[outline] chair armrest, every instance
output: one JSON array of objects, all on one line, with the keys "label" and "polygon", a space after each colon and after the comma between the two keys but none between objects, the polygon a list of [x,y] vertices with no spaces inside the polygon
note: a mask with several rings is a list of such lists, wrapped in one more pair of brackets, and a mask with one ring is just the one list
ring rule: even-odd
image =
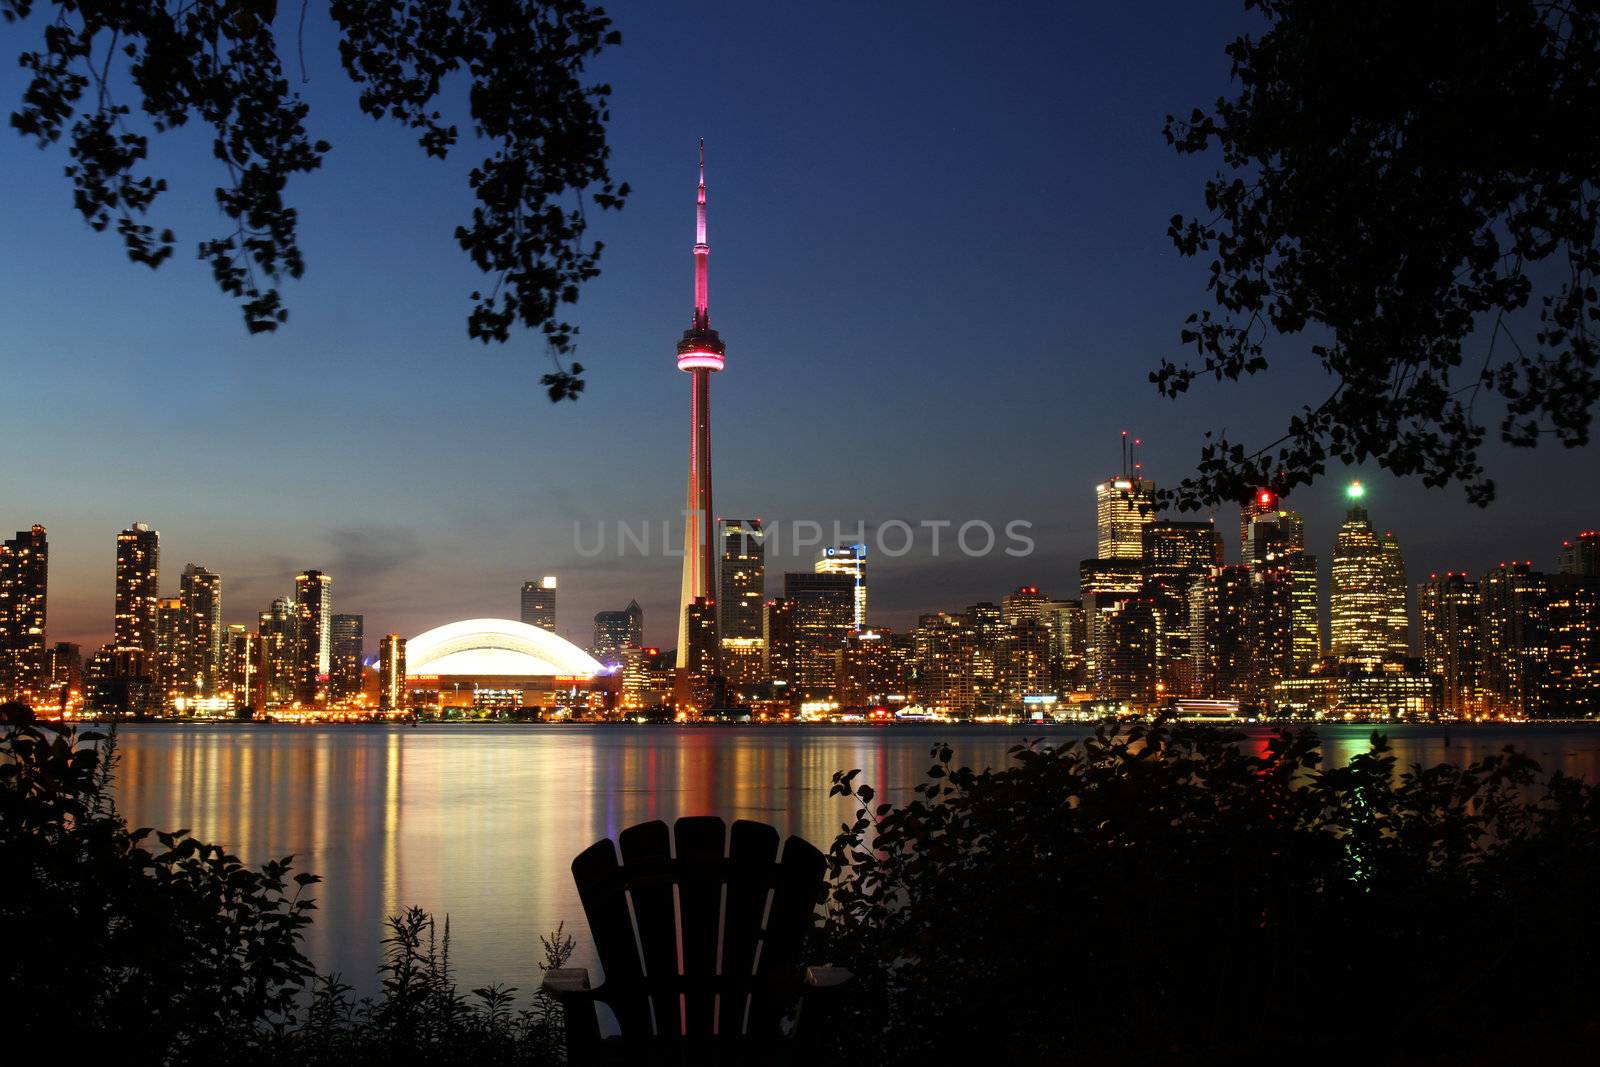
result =
[{"label": "chair armrest", "polygon": [[563,1002],[570,1000],[594,1000],[594,991],[590,985],[587,968],[559,968],[546,971],[540,988]]},{"label": "chair armrest", "polygon": [[812,966],[805,969],[804,984],[808,992],[826,992],[843,986],[853,980],[853,975],[847,968],[831,966]]}]

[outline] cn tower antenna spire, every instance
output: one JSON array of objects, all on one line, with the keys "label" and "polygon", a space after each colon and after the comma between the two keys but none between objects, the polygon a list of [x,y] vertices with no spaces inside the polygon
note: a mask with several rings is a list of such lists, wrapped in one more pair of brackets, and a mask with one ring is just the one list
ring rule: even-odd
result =
[{"label": "cn tower antenna spire", "polygon": [[695,266],[695,305],[693,327],[698,330],[710,329],[708,302],[708,266],[709,246],[707,242],[707,204],[704,167],[704,138],[699,140],[699,180],[697,196],[696,241],[694,248]]}]

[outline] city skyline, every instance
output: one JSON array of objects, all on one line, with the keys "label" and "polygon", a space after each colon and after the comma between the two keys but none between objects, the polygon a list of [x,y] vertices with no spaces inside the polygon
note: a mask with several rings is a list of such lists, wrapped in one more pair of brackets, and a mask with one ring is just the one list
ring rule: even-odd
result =
[{"label": "city skyline", "polygon": [[[682,321],[685,149],[703,134],[717,147],[719,324],[739,339],[738,373],[719,376],[719,438],[719,513],[873,525],[895,518],[1033,522],[1034,557],[875,559],[874,614],[900,628],[937,605],[973,602],[1028,582],[1069,596],[1094,529],[1079,494],[1115,468],[1118,432],[1141,433],[1145,466],[1167,487],[1192,467],[1205,429],[1272,429],[1291,397],[1257,382],[1171,405],[1145,380],[1204,291],[1204,266],[1179,262],[1163,232],[1172,212],[1192,208],[1201,164],[1174,159],[1158,133],[1164,113],[1212,96],[1227,78],[1227,57],[1192,41],[1224,40],[1242,24],[1238,13],[1183,9],[1142,30],[1150,46],[1132,55],[1120,47],[1138,14],[1108,11],[1092,21],[1044,8],[1031,17],[1072,31],[1040,34],[1025,20],[968,25],[911,17],[892,26],[841,8],[852,33],[836,41],[836,20],[810,13],[712,11],[724,31],[708,42],[687,22],[642,5],[620,11],[626,41],[597,71],[614,83],[616,172],[636,188],[625,212],[594,221],[608,252],[575,309],[590,386],[579,404],[548,405],[537,385],[545,354],[528,341],[484,349],[462,335],[463,295],[478,283],[448,237],[466,203],[460,159],[442,166],[408,158],[404,134],[360,118],[337,76],[304,86],[316,126],[336,144],[323,172],[295,181],[307,223],[308,277],[286,291],[292,319],[278,336],[247,338],[203,265],[178,257],[155,275],[127,263],[71,211],[56,156],[10,145],[15,244],[38,254],[0,264],[0,290],[12,297],[5,346],[16,395],[41,414],[18,440],[0,487],[8,531],[38,521],[52,530],[51,636],[93,647],[109,637],[111,563],[104,538],[137,519],[163,530],[172,570],[197,559],[227,577],[226,622],[248,623],[308,565],[337,577],[341,600],[397,632],[417,633],[443,618],[514,614],[506,590],[544,573],[564,578],[563,636],[583,643],[592,614],[639,597],[653,643],[671,647],[679,557],[584,560],[574,549],[572,522],[680,521],[678,469],[656,458],[682,456],[681,377],[662,355],[662,336]],[[1577,492],[1592,463],[1582,451],[1492,449],[1501,498],[1487,511],[1372,469],[1355,469],[1417,567],[1475,573],[1592,522]],[[185,238],[211,225],[206,146],[179,136],[158,146],[178,167],[168,215]],[[1308,549],[1328,560],[1346,471],[1331,470],[1326,483],[1285,499],[1322,533]],[[877,119],[832,105],[876,94],[888,101],[926,100],[904,137],[885,148]],[[336,65],[322,12],[310,11],[305,47],[314,70]],[[761,43],[779,34],[818,45],[772,63]],[[330,439],[353,460],[355,474],[324,472]],[[1003,358],[974,360],[975,317]],[[104,301],[103,316],[74,313],[78,286]],[[995,108],[996,92],[1025,92],[1031,109]],[[707,55],[703,69],[681,69],[690,43]],[[1234,513],[1215,515],[1231,557]],[[965,58],[925,69],[925,55]]]}]

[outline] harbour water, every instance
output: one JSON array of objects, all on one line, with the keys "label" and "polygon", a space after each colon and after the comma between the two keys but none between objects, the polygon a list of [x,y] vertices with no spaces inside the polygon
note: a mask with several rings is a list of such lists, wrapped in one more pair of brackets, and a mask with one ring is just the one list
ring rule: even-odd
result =
[{"label": "harbour water", "polygon": [[[160,724],[119,729],[118,803],[133,825],[188,830],[255,863],[293,853],[296,868],[323,876],[307,949],[322,971],[333,971],[365,993],[375,990],[384,918],[414,903],[450,920],[454,961],[463,990],[495,980],[531,990],[539,981],[540,936],[562,922],[579,943],[575,963],[593,966],[592,950],[568,866],[578,851],[637,822],[701,814],[762,820],[826,848],[854,808],[847,798],[828,796],[833,771],[858,767],[885,800],[905,800],[928,768],[930,746],[948,740],[961,762],[975,766],[1002,766],[1012,745],[1041,734],[1041,727],[719,727],[715,728],[539,726],[312,727]],[[1515,743],[1543,765],[1600,781],[1600,725],[1385,728],[1402,763],[1468,762]],[[1322,727],[1327,761],[1342,762],[1366,747],[1371,726]],[[1052,726],[1046,736],[1061,741],[1082,731]],[[1246,732],[1263,739],[1271,730],[1253,727]]]}]

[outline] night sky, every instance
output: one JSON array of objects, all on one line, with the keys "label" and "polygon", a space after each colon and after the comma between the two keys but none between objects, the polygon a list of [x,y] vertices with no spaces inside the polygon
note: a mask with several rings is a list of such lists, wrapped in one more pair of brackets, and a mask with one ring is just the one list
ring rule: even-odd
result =
[{"label": "night sky", "polygon": [[[522,578],[561,576],[560,631],[587,645],[593,611],[641,601],[650,641],[671,643],[679,561],[668,555],[580,558],[573,538],[619,522],[678,525],[686,466],[689,379],[673,367],[673,345],[690,318],[695,139],[707,138],[712,318],[728,345],[728,367],[712,384],[717,512],[789,522],[1031,521],[1034,555],[969,559],[958,552],[872,561],[873,619],[896,627],[1034,582],[1050,595],[1074,595],[1078,560],[1094,553],[1092,484],[1119,467],[1118,431],[1143,434],[1145,472],[1163,484],[1178,481],[1211,426],[1257,441],[1275,437],[1289,409],[1326,389],[1298,341],[1280,348],[1272,381],[1199,389],[1177,404],[1159,399],[1145,375],[1176,347],[1183,316],[1204,304],[1205,264],[1180,260],[1164,235],[1169,216],[1199,209],[1201,183],[1217,160],[1177,158],[1160,137],[1163,118],[1227,91],[1226,41],[1250,24],[1235,3],[1095,6],[914,4],[746,5],[609,4],[625,39],[593,71],[613,84],[613,173],[635,190],[621,214],[590,214],[607,251],[574,313],[589,384],[581,402],[552,407],[537,383],[549,363],[535,336],[487,348],[465,337],[466,295],[482,282],[450,236],[469,211],[470,138],[447,163],[425,159],[405,130],[359,114],[324,13],[312,7],[305,43],[312,131],[335,145],[322,171],[292,180],[309,270],[284,290],[292,318],[275,336],[247,337],[238,311],[185,250],[222,229],[209,193],[218,180],[199,126],[154,141],[155,170],[172,183],[152,218],[177,230],[181,253],[155,274],[126,262],[115,236],[93,234],[72,209],[63,147],[41,153],[9,131],[0,135],[0,308],[7,438],[0,466],[0,531],[45,522],[51,537],[50,637],[94,646],[110,637],[115,532],[136,520],[161,530],[165,594],[190,560],[223,574],[225,621],[248,622],[305,567],[332,574],[335,610],[365,613],[368,637],[478,615],[515,617]],[[1500,500],[1482,512],[1461,496],[1363,470],[1373,522],[1400,537],[1413,581],[1432,569],[1482,569],[1510,556],[1548,566],[1562,537],[1594,524],[1592,456],[1549,449],[1490,456]],[[1293,497],[1326,570],[1341,506],[1339,480]],[[0,65],[0,94],[12,110],[24,80],[9,56]],[[807,555],[769,559],[768,593]],[[291,17],[282,15],[290,75],[298,78]],[[1232,554],[1237,510],[1218,516]],[[34,37],[7,27],[8,53]]]}]

